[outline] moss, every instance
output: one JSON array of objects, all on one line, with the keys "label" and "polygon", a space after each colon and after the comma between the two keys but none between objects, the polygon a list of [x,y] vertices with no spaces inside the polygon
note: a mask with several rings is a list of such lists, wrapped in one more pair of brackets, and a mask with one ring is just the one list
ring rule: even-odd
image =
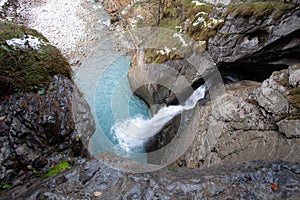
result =
[{"label": "moss", "polygon": [[24,36],[24,34],[35,36],[39,38],[40,38],[46,42],[48,42],[48,40],[41,34],[35,30],[31,29],[28,28],[22,25],[18,25],[11,23],[1,22],[0,20],[0,28],[1,26],[0,33],[0,42],[13,38],[20,38]]},{"label": "moss", "polygon": [[71,167],[68,161],[63,161],[59,163],[53,167],[42,176],[42,178],[49,178],[54,176],[60,173],[61,172],[71,168]]},{"label": "moss", "polygon": [[145,52],[145,62],[148,63],[152,63],[161,64],[169,60],[175,60],[182,59],[182,57],[178,55],[173,52],[170,52],[168,55],[164,54],[164,55],[157,53],[157,49],[146,49]]},{"label": "moss", "polygon": [[202,12],[204,12],[210,14],[214,9],[212,5],[207,4],[199,6],[197,6],[190,0],[176,0],[171,3],[171,5],[167,7],[163,15],[160,26],[164,28],[168,28],[174,30],[176,30],[176,26],[183,24],[184,21],[189,18],[191,21],[195,21],[197,18],[197,13]]},{"label": "moss", "polygon": [[[170,29],[175,31],[179,31],[179,28],[176,27],[180,26],[188,31],[185,33],[194,40],[197,41],[206,41],[201,47],[207,48],[207,41],[210,37],[215,36],[217,32],[223,25],[223,23],[217,23],[210,27],[203,28],[199,25],[197,26],[193,26],[193,23],[197,21],[200,16],[204,17],[207,23],[211,22],[210,21],[209,14],[214,10],[213,6],[208,4],[197,6],[190,0],[175,0],[164,10],[163,16],[161,20],[160,27]],[[145,53],[147,63],[162,63],[168,60],[181,59],[181,57],[171,52],[169,55],[165,55],[157,54],[155,50],[147,50]],[[187,19],[191,19],[189,23],[184,25]],[[208,13],[206,14],[196,15],[201,12]],[[175,44],[171,46],[176,46]]]},{"label": "moss", "polygon": [[36,31],[25,27],[9,23],[0,22],[0,96],[7,95],[17,92],[36,92],[40,91],[41,94],[45,90],[54,76],[59,74],[71,78],[71,68],[66,60],[56,48],[48,44],[42,46],[40,51],[30,49],[23,49],[19,48],[15,49],[7,44],[6,41],[13,38],[22,38],[25,34],[34,36],[39,38],[45,42],[48,40]]},{"label": "moss", "polygon": [[177,168],[174,166],[170,166],[169,165],[168,170],[173,172],[177,172]]},{"label": "moss", "polygon": [[0,181],[0,186],[1,190],[4,190],[9,188],[10,186],[11,188],[11,185],[7,183],[1,182]]},{"label": "moss", "polygon": [[254,16],[259,19],[271,15],[273,12],[273,19],[278,19],[288,10],[295,8],[295,4],[291,3],[287,3],[275,1],[269,1],[265,2],[254,2],[244,3],[232,4],[227,7],[227,9],[223,15],[226,16],[233,13],[233,17],[240,17],[247,18],[253,16]]}]

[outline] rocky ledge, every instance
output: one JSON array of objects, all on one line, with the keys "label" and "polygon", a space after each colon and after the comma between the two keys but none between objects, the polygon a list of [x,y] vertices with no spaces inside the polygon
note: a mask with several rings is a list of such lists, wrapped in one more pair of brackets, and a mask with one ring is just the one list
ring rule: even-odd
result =
[{"label": "rocky ledge", "polygon": [[17,199],[59,199],[63,200],[72,199],[156,199],[256,199],[297,199],[300,194],[299,186],[300,180],[300,167],[299,163],[278,162],[268,162],[258,161],[237,165],[230,165],[201,169],[170,168],[151,173],[135,174],[121,172],[106,166],[100,161],[89,161],[81,165],[62,173],[50,179],[43,180],[37,179],[33,180],[29,183],[1,194],[2,200]]}]

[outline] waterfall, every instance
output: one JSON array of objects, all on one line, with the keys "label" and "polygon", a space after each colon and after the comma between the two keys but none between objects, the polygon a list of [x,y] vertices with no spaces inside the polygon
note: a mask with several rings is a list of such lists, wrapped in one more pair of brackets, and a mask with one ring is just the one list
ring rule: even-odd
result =
[{"label": "waterfall", "polygon": [[114,125],[111,129],[111,134],[115,135],[119,143],[120,147],[130,152],[132,148],[133,149],[141,147],[150,138],[161,131],[166,124],[176,116],[186,110],[189,110],[195,107],[196,103],[200,100],[204,98],[208,87],[204,84],[197,89],[196,89],[190,97],[185,101],[184,105],[170,106],[164,107],[159,110],[152,118],[146,119],[140,116],[136,116],[130,119],[128,119],[123,122],[119,122]]}]

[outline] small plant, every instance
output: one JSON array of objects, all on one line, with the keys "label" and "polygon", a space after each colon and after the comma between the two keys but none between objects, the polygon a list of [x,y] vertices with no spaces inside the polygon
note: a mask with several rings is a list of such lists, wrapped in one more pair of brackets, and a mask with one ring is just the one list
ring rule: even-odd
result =
[{"label": "small plant", "polygon": [[0,186],[2,190],[7,189],[10,187],[11,187],[11,185],[7,183],[1,182],[0,181]]},{"label": "small plant", "polygon": [[177,172],[177,168],[174,166],[170,166],[169,165],[168,170],[173,172]]},{"label": "small plant", "polygon": [[63,161],[57,164],[48,171],[41,177],[44,178],[49,178],[54,176],[60,173],[61,172],[71,168],[71,166],[68,161]]}]

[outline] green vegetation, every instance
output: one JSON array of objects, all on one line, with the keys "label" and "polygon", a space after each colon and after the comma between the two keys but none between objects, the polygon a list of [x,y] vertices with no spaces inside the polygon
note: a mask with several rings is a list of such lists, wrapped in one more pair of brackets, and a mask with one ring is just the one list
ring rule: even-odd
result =
[{"label": "green vegetation", "polygon": [[53,167],[42,176],[42,178],[49,178],[54,176],[61,172],[71,168],[71,167],[68,161],[63,161],[59,163]]},{"label": "green vegetation", "polygon": [[[191,38],[195,41],[202,41],[202,42],[199,48],[206,48],[206,45],[209,38],[214,36],[217,32],[223,25],[223,22],[220,22],[215,19],[209,18],[209,14],[215,9],[212,5],[208,4],[197,5],[190,0],[174,0],[164,11],[163,16],[159,25],[160,27],[170,29],[176,31],[180,30]],[[146,61],[148,63],[162,63],[169,60],[181,59],[181,56],[177,55],[173,52],[170,52],[168,55],[164,54],[164,55],[157,53],[157,49],[147,49],[145,53]],[[204,22],[199,22],[199,18],[204,19]],[[191,48],[197,48],[196,46]]]},{"label": "green vegetation", "polygon": [[2,190],[7,189],[10,187],[11,187],[11,185],[7,183],[0,182],[0,187]]},{"label": "green vegetation", "polygon": [[199,17],[203,17],[205,19],[205,23],[209,23],[211,19],[207,16],[215,9],[212,5],[206,4],[196,6],[191,0],[175,0],[165,11],[164,16],[161,21],[160,27],[176,30],[178,29],[177,26],[184,26],[184,22],[189,19],[190,23],[186,25],[187,34],[192,38],[197,41],[201,40],[204,41],[215,35],[217,30],[224,25],[220,23],[215,24],[211,27],[204,27],[200,26],[204,23],[194,26],[193,27],[193,23],[195,23]]},{"label": "green vegetation", "polygon": [[48,40],[36,31],[28,28],[10,23],[0,22],[0,96],[9,95],[16,92],[38,92],[42,95],[54,76],[59,74],[71,78],[71,68],[66,60],[56,48],[48,44],[41,46],[41,50],[36,50],[28,48],[24,49],[20,48],[15,48],[7,44],[6,41],[13,38],[21,38],[25,35],[31,35],[45,42]]},{"label": "green vegetation", "polygon": [[295,8],[295,4],[291,3],[287,3],[276,1],[268,1],[264,2],[257,2],[241,3],[233,4],[229,5],[225,13],[224,12],[224,16],[228,16],[229,14],[233,14],[233,17],[240,17],[247,18],[253,16],[254,16],[259,19],[271,15],[273,12],[273,17],[274,19],[278,19],[288,10]]},{"label": "green vegetation", "polygon": [[156,52],[158,50],[154,49],[146,49],[145,52],[145,58],[146,63],[155,63],[160,64],[169,60],[173,60],[182,59],[182,57],[172,52],[169,53],[169,55],[165,54],[163,55]]},{"label": "green vegetation", "polygon": [[173,172],[177,172],[177,168],[174,166],[170,166],[169,165],[168,170]]}]

